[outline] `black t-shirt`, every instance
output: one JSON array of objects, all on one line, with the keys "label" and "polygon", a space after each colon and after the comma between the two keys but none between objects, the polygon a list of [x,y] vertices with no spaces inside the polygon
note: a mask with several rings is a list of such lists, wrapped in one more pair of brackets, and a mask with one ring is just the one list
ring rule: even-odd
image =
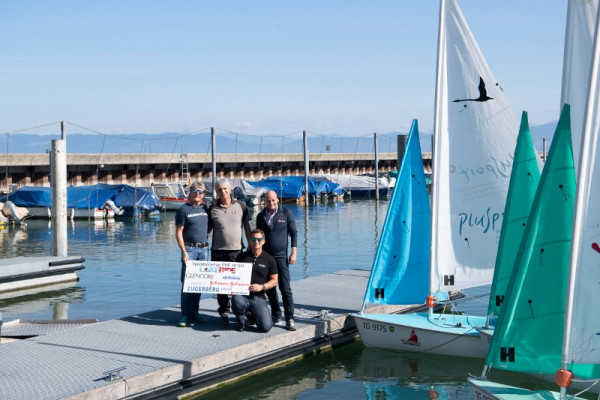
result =
[{"label": "black t-shirt", "polygon": [[[236,261],[246,263],[253,263],[251,279],[251,284],[264,284],[268,281],[270,276],[278,273],[276,261],[273,257],[264,251],[255,259],[251,251],[247,251],[239,254]],[[250,296],[257,296],[265,298],[266,297],[264,292],[250,292]]]}]

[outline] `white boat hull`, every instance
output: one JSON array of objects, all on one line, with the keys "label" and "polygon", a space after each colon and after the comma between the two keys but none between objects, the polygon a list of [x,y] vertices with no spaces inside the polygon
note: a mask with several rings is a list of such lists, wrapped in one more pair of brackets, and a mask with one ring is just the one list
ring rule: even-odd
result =
[{"label": "white boat hull", "polygon": [[434,314],[431,321],[426,313],[414,313],[410,314],[353,314],[363,343],[367,346],[392,350],[476,358],[484,358],[486,354],[479,334],[475,327],[484,325],[487,318],[448,314]]},{"label": "white boat hull", "polygon": [[[478,379],[468,378],[468,381],[471,385],[473,389],[473,398],[477,400],[513,400],[517,399],[528,400],[559,400],[560,397],[558,392],[547,390],[532,391],[527,389],[517,387]],[[581,399],[578,397],[573,397],[569,396],[569,399]]]},{"label": "white boat hull", "polygon": [[480,328],[482,329],[478,329],[480,336],[483,348],[484,348],[486,354],[486,356],[489,349],[490,344],[493,336],[494,330],[493,328]]},{"label": "white boat hull", "polygon": [[[67,208],[67,217],[70,219],[110,219],[114,218],[114,211],[109,209],[79,209]],[[28,216],[34,218],[46,218],[51,219],[51,208],[43,207],[27,207],[28,212]]]},{"label": "white boat hull", "polygon": [[164,205],[166,210],[170,211],[174,211],[178,210],[181,206],[187,202],[187,200],[178,199],[170,198],[166,198],[162,197],[164,198],[159,198],[160,202]]}]

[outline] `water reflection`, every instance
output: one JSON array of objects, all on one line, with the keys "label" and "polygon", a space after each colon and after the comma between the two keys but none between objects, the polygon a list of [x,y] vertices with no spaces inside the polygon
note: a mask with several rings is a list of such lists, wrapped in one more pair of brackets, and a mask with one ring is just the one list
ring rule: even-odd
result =
[{"label": "water reflection", "polygon": [[[400,353],[364,347],[361,342],[356,342],[316,356],[303,359],[247,378],[241,381],[213,391],[192,398],[199,400],[219,400],[225,398],[266,399],[296,399],[300,400],[317,399],[404,399],[408,400],[425,399],[451,399],[460,400],[472,398],[471,388],[465,379],[470,376],[479,376],[484,360],[411,353]],[[505,383],[537,390],[552,388],[552,384],[529,375],[496,371],[493,378]]]},{"label": "water reflection", "polygon": [[[305,206],[304,211],[304,226],[302,227],[304,231],[304,273],[303,278],[309,277],[309,261],[308,254],[309,244],[308,240],[309,236],[309,222],[308,224],[309,216],[309,208]],[[300,227],[297,225],[298,232],[301,232]]]},{"label": "water reflection", "polygon": [[85,290],[72,282],[51,285],[40,288],[21,290],[0,295],[0,311],[2,312],[3,318],[7,320],[33,313],[50,311],[52,319],[69,319],[68,312],[71,303],[83,303],[85,299]]}]

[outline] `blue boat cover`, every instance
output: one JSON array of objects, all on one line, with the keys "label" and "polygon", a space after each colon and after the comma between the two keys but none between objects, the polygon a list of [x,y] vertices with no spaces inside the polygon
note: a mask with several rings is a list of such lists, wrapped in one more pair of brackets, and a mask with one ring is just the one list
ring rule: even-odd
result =
[{"label": "blue boat cover", "polygon": [[[256,182],[247,181],[251,186],[275,191],[281,199],[296,199],[301,198],[304,193],[304,176],[287,176],[285,177],[273,176]],[[338,184],[328,181],[316,181],[309,177],[308,178],[308,186],[309,196],[319,196],[322,194],[330,194],[341,195],[343,192],[343,188]]]},{"label": "blue boat cover", "polygon": [[[124,212],[123,216],[132,216],[140,213],[145,214],[155,211],[161,210],[163,207],[158,198],[152,193],[147,190],[126,185],[120,184],[116,185],[102,184],[87,186],[73,186],[67,187],[67,208],[79,209],[102,208],[108,200],[112,200],[116,206],[122,208]],[[51,197],[52,189],[49,187],[40,187],[26,186],[14,192],[0,197],[0,202],[5,202],[9,200],[19,207],[52,207],[52,202]]]}]

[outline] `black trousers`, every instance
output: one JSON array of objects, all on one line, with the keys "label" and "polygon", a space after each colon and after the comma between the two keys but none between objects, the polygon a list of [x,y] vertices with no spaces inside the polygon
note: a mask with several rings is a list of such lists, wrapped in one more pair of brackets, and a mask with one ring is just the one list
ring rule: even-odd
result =
[{"label": "black trousers", "polygon": [[[238,256],[241,252],[241,248],[240,250],[211,250],[211,261],[222,261],[235,262]],[[229,296],[224,294],[218,294],[217,299],[219,307],[218,308],[218,313],[222,315],[223,314],[229,314],[231,310],[231,305]]]}]

